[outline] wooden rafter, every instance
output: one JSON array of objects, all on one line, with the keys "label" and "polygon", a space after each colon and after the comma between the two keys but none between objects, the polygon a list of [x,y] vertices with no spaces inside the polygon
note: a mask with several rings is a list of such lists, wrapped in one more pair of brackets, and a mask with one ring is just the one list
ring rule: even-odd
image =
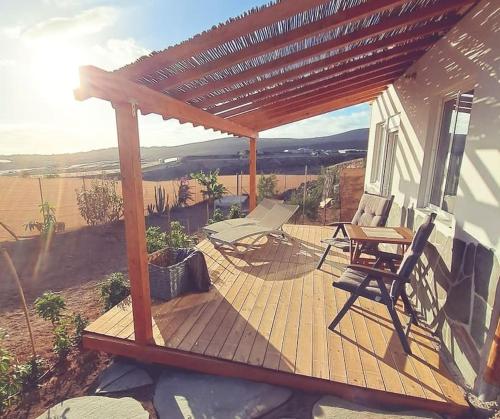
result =
[{"label": "wooden rafter", "polygon": [[228,23],[221,25],[178,45],[172,47],[162,52],[150,56],[146,59],[138,61],[117,71],[123,76],[130,79],[135,79],[148,74],[152,73],[156,70],[166,67],[184,59],[191,57],[201,52],[206,51],[228,41],[228,39],[232,39],[246,35],[279,21],[290,17],[307,10],[325,3],[328,0],[295,0],[291,2],[283,1],[249,14],[243,18],[233,20]]},{"label": "wooden rafter", "polygon": [[132,82],[121,77],[117,74],[110,73],[93,66],[86,66],[80,68],[80,88],[75,91],[75,99],[84,100],[91,97],[95,97],[115,103],[130,103],[134,105],[144,113],[155,113],[168,118],[172,117],[178,119],[182,122],[188,122],[238,136],[255,138],[258,134],[253,130],[226,119],[221,118],[188,104],[153,90],[145,86]]},{"label": "wooden rafter", "polygon": [[315,90],[304,90],[298,93],[294,96],[290,96],[286,95],[275,101],[258,108],[253,109],[245,113],[240,113],[230,118],[241,123],[246,120],[249,115],[261,111],[267,111],[281,107],[288,103],[292,103],[296,105],[305,101],[315,100],[319,96],[349,93],[350,89],[357,88],[363,88],[381,80],[388,82],[394,81],[398,76],[404,72],[404,67],[400,66],[396,66],[388,70],[382,70],[366,76],[361,75],[354,79],[343,82],[336,83],[334,82],[326,84]]},{"label": "wooden rafter", "polygon": [[162,91],[173,88],[194,80],[199,79],[205,75],[233,66],[253,58],[322,33],[330,31],[349,23],[356,21],[373,14],[385,11],[404,4],[407,0],[373,0],[345,10],[344,10],[305,25],[303,25],[293,30],[252,45],[228,55],[220,59],[211,61],[190,70],[187,70],[178,75],[169,77],[154,84],[153,89]]},{"label": "wooden rafter", "polygon": [[368,103],[375,99],[384,89],[381,89],[374,93],[357,97],[344,98],[340,100],[337,99],[332,101],[312,106],[305,110],[302,110],[288,114],[283,116],[279,116],[273,119],[269,119],[258,122],[256,120],[255,127],[260,131],[262,131],[294,122],[304,119],[309,118],[347,107],[363,103]]},{"label": "wooden rafter", "polygon": [[[317,51],[310,52],[306,49],[266,64],[238,73],[233,76],[228,76],[197,88],[175,96],[182,100],[186,100],[220,90],[224,88],[255,79],[273,71],[282,70],[286,70],[291,65],[295,65],[322,53]],[[438,34],[447,30],[456,23],[457,18],[447,18],[439,22],[428,24],[423,27],[404,32],[394,36],[390,36],[381,40],[370,43],[361,47],[337,54],[333,58],[341,62],[353,58],[374,53],[376,51],[384,48],[388,48],[432,34]],[[317,63],[313,63],[303,70],[306,72],[322,67],[323,59]],[[336,47],[327,45],[323,52],[329,52],[337,49]]]},{"label": "wooden rafter", "polygon": [[[250,98],[251,102],[241,100],[241,103],[247,103],[246,105],[235,107],[230,107],[229,110],[218,114],[224,118],[254,109],[264,105],[293,97],[303,93],[307,93],[316,89],[335,84],[342,84],[349,80],[360,77],[364,78],[373,73],[382,74],[391,70],[395,67],[401,68],[406,67],[417,59],[422,54],[407,54],[407,55],[380,63],[376,62],[354,71],[337,75],[339,73],[331,72],[317,73],[317,74],[299,81],[285,85],[278,86],[273,89],[269,89],[258,94],[254,95]],[[228,107],[222,106],[209,111],[216,112]]]},{"label": "wooden rafter", "polygon": [[[270,71],[281,66],[285,66],[295,62],[299,62],[323,53],[326,51],[342,48],[354,43],[369,39],[387,32],[438,16],[451,12],[473,2],[473,0],[442,0],[434,5],[420,10],[416,13],[406,14],[390,17],[383,19],[378,23],[342,36],[287,55],[280,59],[274,60],[258,66],[246,71],[255,71],[260,74]],[[174,87],[192,80],[198,79],[216,70],[211,70],[203,73],[197,72],[196,76],[186,71],[177,76],[172,76],[157,83],[155,88],[163,90]],[[169,85],[167,85],[167,80],[171,81]],[[459,18],[457,15],[455,21]]]},{"label": "wooden rafter", "polygon": [[[432,36],[407,45],[402,45],[389,49],[374,48],[376,49],[363,48],[358,53],[358,47],[344,54],[340,54],[317,61],[311,64],[264,79],[225,93],[211,97],[207,97],[201,100],[196,102],[196,106],[206,108],[218,104],[218,110],[225,110],[233,108],[242,103],[243,100],[252,98],[254,95],[283,83],[298,79],[307,76],[315,74],[338,74],[349,71],[354,70],[366,65],[385,61],[395,57],[418,51],[424,52],[427,49],[436,41],[437,37]],[[387,39],[384,39],[385,43],[384,46],[387,46]],[[356,57],[364,57],[355,60]]]},{"label": "wooden rafter", "polygon": [[311,93],[298,98],[276,104],[272,104],[269,108],[265,109],[266,115],[273,117],[277,115],[287,114],[288,112],[302,109],[312,105],[310,103],[319,104],[331,100],[344,98],[355,94],[359,94],[384,87],[390,84],[398,77],[402,74],[401,70],[385,75],[381,75],[364,82],[360,82],[338,89],[334,87]]}]

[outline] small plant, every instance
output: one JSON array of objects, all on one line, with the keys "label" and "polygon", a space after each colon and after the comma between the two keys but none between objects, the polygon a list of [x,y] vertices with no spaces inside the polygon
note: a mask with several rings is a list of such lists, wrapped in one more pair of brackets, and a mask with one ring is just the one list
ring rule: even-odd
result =
[{"label": "small plant", "polygon": [[65,303],[62,297],[59,295],[50,291],[42,293],[42,296],[37,298],[34,303],[35,311],[37,314],[45,320],[50,321],[54,325],[61,320],[62,312],[65,308]]},{"label": "small plant", "polygon": [[176,221],[172,221],[170,224],[170,231],[167,235],[167,246],[175,248],[183,248],[192,246],[194,243],[194,239],[189,235],[185,232],[185,228],[180,222]]},{"label": "small plant", "polygon": [[260,201],[265,198],[273,198],[277,193],[277,185],[278,181],[275,174],[271,174],[267,176],[261,175],[259,179],[257,188],[258,190],[258,200]]},{"label": "small plant", "polygon": [[211,224],[225,220],[225,217],[222,211],[218,208],[216,208],[213,213],[211,218],[208,219],[208,224]]},{"label": "small plant", "polygon": [[191,174],[191,177],[197,181],[204,189],[200,190],[207,201],[207,223],[209,219],[210,206],[213,206],[215,200],[222,198],[228,191],[226,187],[221,183],[218,182],[219,168],[206,174],[202,171],[195,173]]},{"label": "small plant", "polygon": [[38,230],[42,236],[48,236],[52,234],[56,231],[57,222],[55,214],[55,208],[51,206],[49,202],[44,202],[39,206],[42,217],[42,221],[30,221],[25,225],[25,229],[31,231]]},{"label": "small plant", "polygon": [[124,274],[119,272],[116,272],[109,275],[107,279],[100,284],[100,291],[101,301],[103,302],[105,311],[110,309],[125,299],[130,293],[130,286]]},{"label": "small plant", "polygon": [[88,318],[84,316],[79,313],[72,315],[71,321],[73,325],[74,329],[74,335],[72,341],[73,345],[79,346],[82,340],[82,335],[85,328],[89,323],[89,322]]},{"label": "small plant", "polygon": [[39,357],[35,357],[25,363],[16,363],[11,353],[3,346],[2,342],[7,336],[4,330],[0,328],[0,412],[12,402],[22,389],[35,383],[42,371],[44,366],[43,360]]},{"label": "small plant", "polygon": [[76,189],[77,204],[81,215],[88,225],[95,225],[102,224],[119,220],[123,214],[123,199],[118,194],[116,190],[116,181],[107,181],[103,179],[94,179],[89,189],[86,189],[84,185],[80,190]]},{"label": "small plant", "polygon": [[54,339],[53,348],[54,353],[61,359],[65,358],[69,352],[71,348],[73,341],[69,330],[71,323],[68,318],[64,318],[63,320],[59,321],[53,330]]},{"label": "small plant", "polygon": [[229,220],[230,219],[242,218],[242,209],[240,205],[238,204],[233,204],[230,208],[228,216]]},{"label": "small plant", "polygon": [[151,226],[146,231],[146,245],[148,253],[152,253],[161,249],[167,247],[168,242],[167,233],[161,231],[160,227],[155,227]]}]

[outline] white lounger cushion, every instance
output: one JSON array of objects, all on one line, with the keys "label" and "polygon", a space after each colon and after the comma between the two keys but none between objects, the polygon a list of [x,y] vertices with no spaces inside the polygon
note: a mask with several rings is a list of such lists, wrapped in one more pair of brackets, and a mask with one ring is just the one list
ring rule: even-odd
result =
[{"label": "white lounger cushion", "polygon": [[283,202],[283,201],[265,198],[259,204],[259,205],[244,218],[238,218],[225,220],[215,223],[204,226],[202,229],[209,234],[217,233],[228,229],[229,228],[246,225],[253,225],[260,221],[274,206],[275,204],[279,204]]}]

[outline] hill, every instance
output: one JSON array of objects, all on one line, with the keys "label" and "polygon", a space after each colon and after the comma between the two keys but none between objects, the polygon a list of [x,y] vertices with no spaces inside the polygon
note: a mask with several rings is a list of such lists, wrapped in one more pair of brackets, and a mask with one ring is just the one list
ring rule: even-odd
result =
[{"label": "hill", "polygon": [[[99,162],[118,161],[118,148],[109,148],[84,152],[65,154],[43,155],[36,154],[30,155],[0,155],[0,171],[33,168],[60,168]],[[315,149],[325,149],[336,150],[350,148],[367,149],[368,129],[359,129],[329,136],[297,139],[293,138],[262,138],[258,140],[258,151],[273,152],[304,147]],[[166,146],[150,147],[142,147],[141,152],[143,161],[157,161],[161,159],[175,157],[214,155],[234,155],[249,148],[246,139],[227,137],[213,140],[170,147]],[[1,162],[5,159],[9,162]]]}]

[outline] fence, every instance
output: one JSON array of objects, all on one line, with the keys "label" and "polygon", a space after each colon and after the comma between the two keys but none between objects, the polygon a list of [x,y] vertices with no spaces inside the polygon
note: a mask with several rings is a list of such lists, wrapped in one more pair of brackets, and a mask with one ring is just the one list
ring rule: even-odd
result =
[{"label": "fence", "polygon": [[[39,182],[38,178],[0,177],[0,221],[6,225],[16,234],[20,236],[32,234],[25,231],[24,225],[30,221],[40,220],[39,206],[41,202]],[[83,178],[61,178],[40,179],[42,192],[44,201],[48,201],[55,208],[57,220],[65,223],[66,229],[74,229],[86,225],[78,210],[75,190],[80,189],[83,183]],[[172,202],[178,182],[174,181],[163,181],[159,182],[143,181],[143,188],[145,209],[148,203],[154,203],[154,187],[159,184],[164,187]],[[240,183],[235,175],[230,176],[220,176],[219,181],[225,185],[230,194],[236,194],[238,184],[240,193],[248,193],[249,185],[249,175],[239,175]],[[298,187],[304,180],[304,175],[287,175],[277,174],[278,184],[277,188],[279,193],[289,189]],[[200,185],[193,180],[189,180],[190,185],[193,196],[193,204],[203,201]],[[12,239],[11,235],[0,226],[0,242]],[[121,185],[119,181],[116,186],[121,194]],[[314,175],[309,175],[308,180],[316,179]],[[91,180],[85,179],[86,185],[90,184]]]}]

